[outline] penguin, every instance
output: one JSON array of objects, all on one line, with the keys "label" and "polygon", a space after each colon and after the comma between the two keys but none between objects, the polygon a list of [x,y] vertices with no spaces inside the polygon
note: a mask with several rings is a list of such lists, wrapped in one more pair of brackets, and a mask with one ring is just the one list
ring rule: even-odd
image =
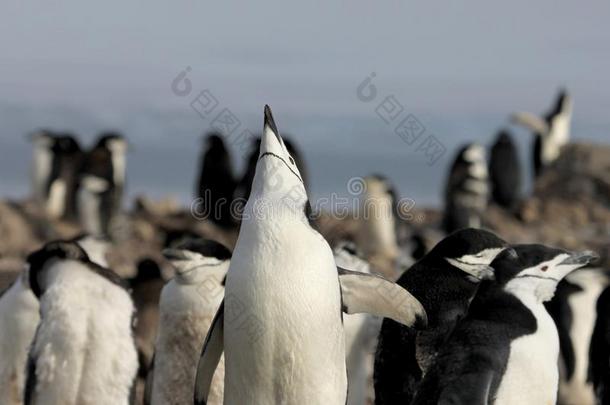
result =
[{"label": "penguin", "polygon": [[303,155],[300,149],[294,141],[293,141],[291,136],[283,136],[282,138],[284,142],[286,148],[288,152],[293,158],[298,169],[306,189],[309,189],[308,174],[307,169],[305,165],[305,160]]},{"label": "penguin", "polygon": [[484,148],[480,145],[474,143],[463,146],[458,153],[452,165],[447,182],[444,195],[445,205],[443,224],[445,232],[450,233],[460,229],[470,227],[481,228],[481,217],[488,204],[489,194],[488,173]]},{"label": "penguin", "polygon": [[81,225],[87,233],[98,236],[110,236],[110,229],[117,216],[120,212],[125,183],[126,159],[127,143],[122,135],[115,133],[104,133],[99,137],[95,146],[86,153],[85,160],[79,176],[78,209]]},{"label": "penguin", "polygon": [[138,366],[137,354],[132,329],[134,307],[124,281],[113,272],[92,262],[84,250],[75,242],[56,241],[48,243],[41,249],[28,256],[30,288],[40,302],[40,322],[29,352],[24,404],[28,405],[43,403],[87,404],[91,403],[118,404],[129,404],[133,395],[133,388]]},{"label": "penguin", "polygon": [[555,104],[545,116],[539,117],[533,114],[523,112],[512,114],[512,121],[526,127],[532,131],[534,135],[533,154],[533,165],[535,177],[540,176],[546,167],[547,167],[557,159],[562,149],[569,141],[571,120],[573,104],[571,97],[565,89],[561,89],[558,95]]},{"label": "penguin", "polygon": [[[173,248],[165,249],[163,253],[176,269],[176,276],[163,288],[159,304],[160,320],[155,348],[154,366],[148,377],[145,403],[154,405],[171,403],[184,404],[192,402],[198,360],[206,334],[224,296],[224,281],[231,257],[231,252],[223,245],[212,240],[192,239],[182,242]],[[223,361],[221,360],[212,384],[208,404],[223,405]]]},{"label": "penguin", "polygon": [[596,306],[596,318],[590,343],[589,364],[589,378],[594,388],[595,395],[598,403],[603,405],[610,404],[610,305],[610,286],[604,288],[597,301]]},{"label": "penguin", "polygon": [[374,374],[375,400],[377,405],[410,403],[418,383],[433,359],[437,351],[458,322],[466,313],[469,305],[481,281],[493,277],[493,270],[490,265],[497,255],[509,247],[507,243],[489,231],[468,228],[456,232],[443,239],[425,256],[402,274],[396,283],[412,293],[423,305],[428,316],[428,328],[423,331],[414,331],[404,327],[389,319],[384,319],[379,335],[375,359]]},{"label": "penguin", "polygon": [[[348,392],[347,405],[364,405],[372,395],[369,391],[369,381],[372,376],[372,354],[378,332],[381,325],[381,319],[373,317],[367,314],[344,315],[344,327],[346,347],[346,358],[348,382]],[[349,270],[365,273],[371,273],[370,264],[363,259],[362,253],[358,251],[355,244],[343,240],[334,248],[334,255],[337,266]]]},{"label": "penguin", "polygon": [[589,359],[590,345],[596,318],[596,307],[597,301],[604,288],[608,285],[608,277],[601,268],[584,268],[576,271],[565,277],[558,285],[553,299],[544,304],[547,310],[553,319],[558,330],[560,349],[560,374],[558,403],[565,405],[592,405],[596,403],[594,388],[589,378]]},{"label": "penguin", "polygon": [[491,197],[494,202],[510,211],[514,210],[519,202],[521,197],[521,188],[522,172],[517,148],[509,132],[502,129],[497,136],[495,141],[491,148],[489,160],[489,175],[491,187]]},{"label": "penguin", "polygon": [[42,129],[28,136],[33,145],[33,150],[31,168],[32,193],[35,201],[42,207],[46,206],[47,194],[47,187],[51,174],[53,162],[53,156],[52,147],[55,141],[55,134],[51,131],[47,129]]},{"label": "penguin", "polygon": [[394,278],[401,253],[398,243],[398,229],[399,223],[397,194],[392,183],[382,175],[374,174],[363,179],[363,192],[361,193],[360,204],[361,232],[358,233],[358,245],[362,247],[364,255],[371,264],[385,275]]},{"label": "penguin", "polygon": [[[25,383],[25,372],[29,347],[34,337],[40,319],[39,312],[40,307],[39,302],[29,286],[29,267],[25,266],[14,283],[6,290],[0,294],[0,353],[2,353],[2,361],[0,361],[0,403],[9,405],[18,404],[23,404],[23,395]],[[105,254],[107,247],[104,241],[98,240],[84,234],[72,240],[85,250],[91,259],[102,266],[106,265]]]},{"label": "penguin", "polygon": [[419,386],[412,405],[456,403],[463,404],[516,404],[525,405],[556,404],[558,385],[558,367],[559,341],[556,326],[542,303],[553,297],[557,283],[570,272],[586,265],[597,256],[591,252],[573,253],[540,245],[515,245],[512,250],[501,253],[492,264],[495,272],[495,281],[483,282],[466,315],[458,324],[443,346]]},{"label": "penguin", "polygon": [[201,167],[197,185],[196,195],[203,203],[202,209],[209,215],[209,219],[214,223],[222,227],[233,227],[236,221],[231,211],[233,196],[236,184],[233,173],[231,156],[223,140],[222,136],[218,133],[212,133],[207,135],[204,149],[201,155],[200,165]]},{"label": "penguin", "polygon": [[312,226],[307,215],[308,209],[307,195],[295,161],[287,151],[274,121],[269,107],[265,106],[264,131],[251,194],[246,206],[237,241],[226,278],[225,297],[213,321],[205,341],[198,367],[195,389],[195,404],[206,404],[212,377],[223,350],[225,354],[224,404],[263,404],[276,403],[345,405],[347,396],[347,383],[344,332],[341,313],[369,313],[394,319],[404,324],[420,328],[426,325],[426,315],[420,303],[401,287],[378,276],[337,268],[330,246]]},{"label": "penguin", "polygon": [[78,174],[79,168],[82,163],[83,153],[76,137],[69,133],[60,133],[56,134],[51,147],[52,159],[51,171],[45,186],[46,200],[46,212],[49,218],[54,219],[73,219],[76,215],[76,191],[78,183]]}]

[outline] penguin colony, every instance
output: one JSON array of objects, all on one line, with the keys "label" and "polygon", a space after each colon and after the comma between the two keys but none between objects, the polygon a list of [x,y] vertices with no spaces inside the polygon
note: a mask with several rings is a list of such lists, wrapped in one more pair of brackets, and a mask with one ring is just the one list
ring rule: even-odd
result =
[{"label": "penguin colony", "polygon": [[[44,130],[33,135],[34,152],[32,178],[34,198],[52,219],[64,218],[78,221],[89,236],[50,242],[30,254],[20,275],[0,296],[0,404],[134,404],[139,397],[147,404],[359,404],[441,404],[583,404],[610,403],[610,285],[603,269],[586,267],[596,259],[595,252],[573,252],[536,244],[511,245],[483,227],[481,216],[490,200],[511,213],[520,201],[521,171],[516,147],[507,131],[501,131],[492,147],[488,165],[483,147],[472,143],[461,148],[451,168],[445,192],[444,238],[427,250],[425,235],[406,232],[397,212],[397,194],[389,181],[378,174],[365,178],[367,198],[375,199],[380,215],[361,225],[361,239],[329,245],[311,219],[303,158],[293,144],[282,138],[269,107],[265,106],[263,135],[254,141],[242,177],[236,178],[222,134],[211,134],[204,143],[196,194],[213,214],[208,219],[221,229],[240,227],[234,249],[185,231],[168,235],[162,255],[176,273],[165,285],[157,263],[143,260],[137,277],[124,281],[109,268],[105,254],[110,244],[97,236],[108,236],[120,209],[125,186],[126,140],[116,133],[103,134],[92,149],[83,152],[74,136]],[[536,176],[547,170],[568,138],[572,102],[565,91],[544,121],[519,113],[514,119],[534,129]],[[241,219],[230,210],[231,203],[240,197],[246,201]],[[154,332],[147,346],[138,342],[138,328]],[[150,325],[144,326],[146,309],[151,306],[159,308]],[[394,262],[389,271],[375,265],[380,256]],[[261,206],[271,209],[266,217],[254,214]],[[138,394],[138,379],[145,381]]]}]

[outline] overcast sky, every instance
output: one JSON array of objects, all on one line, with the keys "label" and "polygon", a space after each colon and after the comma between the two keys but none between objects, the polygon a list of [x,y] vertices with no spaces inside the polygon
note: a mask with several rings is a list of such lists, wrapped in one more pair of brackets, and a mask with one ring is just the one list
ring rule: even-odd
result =
[{"label": "overcast sky", "polygon": [[5,102],[46,103],[50,101],[83,108],[108,110],[149,105],[164,109],[182,102],[168,91],[172,78],[187,66],[191,66],[194,86],[213,89],[216,95],[239,112],[258,114],[265,102],[289,115],[361,113],[362,105],[354,96],[355,87],[369,72],[377,72],[378,84],[412,108],[443,114],[522,109],[544,110],[558,87],[565,84],[575,94],[577,112],[588,119],[602,119],[610,102],[610,31],[608,27],[610,2],[513,1],[502,3],[485,1],[455,2],[383,2],[361,1],[337,2],[285,2],[121,1],[87,2],[75,1],[3,2],[0,11],[0,85]]}]

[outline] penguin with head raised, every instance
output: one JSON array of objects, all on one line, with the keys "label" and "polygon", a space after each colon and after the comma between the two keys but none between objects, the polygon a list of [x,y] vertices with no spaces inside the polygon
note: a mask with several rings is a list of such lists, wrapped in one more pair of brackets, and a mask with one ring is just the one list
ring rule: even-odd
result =
[{"label": "penguin with head raised", "polygon": [[491,187],[491,198],[497,204],[511,211],[515,209],[521,198],[521,189],[522,171],[517,148],[509,132],[502,130],[498,135],[490,151],[489,164],[489,175]]},{"label": "penguin with head raised", "polygon": [[445,232],[450,233],[460,229],[471,227],[477,228],[481,227],[481,215],[488,205],[489,194],[488,173],[484,147],[477,144],[470,144],[461,148],[452,165],[445,189],[445,204],[443,226]]},{"label": "penguin with head raised", "polygon": [[[27,264],[15,282],[0,294],[0,343],[0,349],[4,356],[0,364],[0,404],[22,404],[25,381],[25,373],[28,351],[35,334],[40,318],[39,312],[40,308],[39,302],[29,286],[29,268]],[[72,240],[86,251],[91,260],[102,266],[106,265],[105,254],[107,247],[105,242],[85,235],[81,235]]]},{"label": "penguin with head raised", "polygon": [[425,326],[425,313],[420,303],[401,287],[380,277],[368,274],[338,269],[328,242],[309,224],[307,194],[294,160],[287,151],[272,117],[270,108],[266,105],[264,131],[251,194],[246,206],[238,238],[227,275],[224,300],[216,315],[206,339],[198,368],[195,390],[195,404],[206,403],[213,374],[224,348],[225,356],[225,403],[276,403],[344,405],[347,397],[347,380],[342,312],[351,313],[366,312],[389,317],[408,325]]},{"label": "penguin with head raised", "polygon": [[596,403],[594,388],[589,375],[591,341],[596,319],[596,305],[600,295],[609,282],[608,276],[602,268],[583,268],[569,274],[559,283],[554,296],[545,306],[555,323],[558,331],[560,348],[560,366],[559,370],[560,378],[558,403],[565,405],[592,405]]},{"label": "penguin with head raised", "polygon": [[58,241],[49,243],[28,257],[30,287],[40,302],[40,321],[29,354],[25,392],[25,404],[49,403],[76,404],[97,403],[128,404],[133,394],[134,381],[139,367],[132,329],[134,307],[124,282],[113,272],[92,262],[84,250],[75,242]]},{"label": "penguin with head raised", "polygon": [[526,127],[532,131],[535,137],[533,147],[533,163],[534,173],[536,177],[542,174],[543,170],[557,159],[563,147],[569,142],[572,111],[572,99],[566,90],[562,89],[559,94],[555,103],[551,110],[545,116],[540,117],[531,113],[522,112],[513,114],[512,121]]},{"label": "penguin with head raised", "polygon": [[414,331],[404,327],[389,319],[384,319],[379,336],[375,361],[374,380],[376,405],[410,403],[417,385],[440,347],[460,319],[464,316],[481,280],[493,277],[493,271],[489,264],[508,247],[507,243],[492,233],[484,230],[472,229],[464,229],[450,235],[441,241],[425,256],[402,274],[397,283],[411,292],[423,305],[428,315],[428,329],[421,331]]},{"label": "penguin with head raised", "polygon": [[110,236],[110,228],[116,217],[120,212],[125,184],[126,160],[127,143],[123,136],[117,133],[104,133],[99,137],[95,146],[87,152],[79,177],[78,204],[78,209],[81,225],[87,233],[98,236]]},{"label": "penguin with head raised", "polygon": [[[173,403],[184,404],[192,402],[197,366],[203,342],[224,295],[224,281],[231,257],[231,253],[224,245],[211,240],[189,239],[163,251],[164,255],[176,269],[176,276],[163,287],[159,304],[160,320],[155,348],[154,363],[147,380],[146,402],[153,405]],[[212,383],[208,404],[215,405],[222,405],[223,401],[224,360],[221,360]]]},{"label": "penguin with head raised", "polygon": [[83,153],[75,136],[68,133],[60,133],[55,135],[51,148],[52,158],[52,162],[50,175],[47,179],[45,188],[46,198],[46,212],[49,217],[55,219],[73,219],[76,215],[76,191],[78,184],[78,173],[83,157]]},{"label": "penguin with head raised", "polygon": [[234,226],[236,221],[231,212],[231,206],[236,183],[234,178],[231,157],[220,133],[211,133],[206,136],[204,149],[201,156],[201,167],[197,185],[196,195],[201,201],[202,205],[201,210],[209,214],[209,219],[216,224],[225,227],[230,227]]},{"label": "penguin with head raised", "polygon": [[586,265],[596,257],[592,252],[573,253],[540,245],[515,245],[514,250],[501,253],[492,264],[495,271],[495,280],[483,283],[470,306],[467,316],[460,321],[441,349],[419,386],[412,404],[417,405],[446,403],[473,404],[520,404],[524,405],[555,404],[558,390],[558,362],[559,344],[557,330],[543,303],[552,298],[558,283],[570,272]]}]

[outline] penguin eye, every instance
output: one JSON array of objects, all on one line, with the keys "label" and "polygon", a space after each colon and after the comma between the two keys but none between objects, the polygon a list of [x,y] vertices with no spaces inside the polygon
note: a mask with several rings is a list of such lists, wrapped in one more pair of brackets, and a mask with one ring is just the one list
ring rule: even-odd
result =
[{"label": "penguin eye", "polygon": [[292,165],[296,164],[295,163],[293,158],[289,156],[289,160]]},{"label": "penguin eye", "polygon": [[548,270],[548,266],[542,266],[540,270],[544,272]]}]

